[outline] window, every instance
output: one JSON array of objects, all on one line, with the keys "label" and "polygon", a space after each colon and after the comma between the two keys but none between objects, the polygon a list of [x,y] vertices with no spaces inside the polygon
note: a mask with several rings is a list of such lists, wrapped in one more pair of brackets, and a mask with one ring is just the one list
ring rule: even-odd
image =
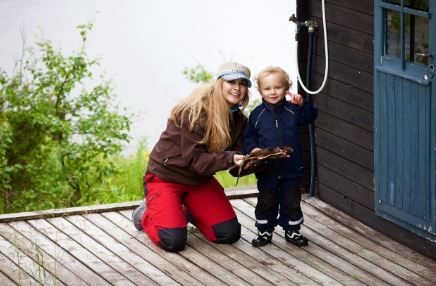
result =
[{"label": "window", "polygon": [[429,0],[386,0],[381,3],[383,9],[384,37],[383,41],[384,45],[382,55],[394,59],[401,61],[404,70],[406,63],[413,63],[427,66],[429,63],[428,38],[429,30],[428,24],[429,10]]}]

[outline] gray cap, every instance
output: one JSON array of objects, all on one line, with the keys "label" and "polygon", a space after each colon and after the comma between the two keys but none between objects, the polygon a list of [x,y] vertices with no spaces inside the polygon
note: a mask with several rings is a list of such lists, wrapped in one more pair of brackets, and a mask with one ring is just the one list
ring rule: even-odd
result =
[{"label": "gray cap", "polygon": [[251,87],[251,81],[250,79],[251,73],[248,67],[245,66],[234,62],[230,62],[223,64],[219,69],[218,68],[217,79],[222,78],[226,81],[229,81],[237,79],[245,79],[247,82],[248,87]]}]

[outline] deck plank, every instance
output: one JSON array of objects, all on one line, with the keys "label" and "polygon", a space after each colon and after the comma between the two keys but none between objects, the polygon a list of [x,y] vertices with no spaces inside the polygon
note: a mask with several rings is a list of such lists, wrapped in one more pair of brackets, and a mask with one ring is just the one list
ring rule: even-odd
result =
[{"label": "deck plank", "polygon": [[[202,283],[192,277],[189,272],[189,269],[185,269],[172,262],[176,262],[181,259],[177,254],[165,252],[165,251],[151,244],[151,242],[145,243],[137,239],[142,237],[137,237],[139,233],[132,226],[131,221],[118,213],[108,213],[107,216],[113,219],[111,220],[100,214],[93,214],[85,215],[85,218],[110,235],[120,243],[146,262],[145,264],[138,267],[145,267],[150,264],[160,269],[164,273],[182,285],[202,285]],[[145,241],[145,236],[142,234]]]},{"label": "deck plank", "polygon": [[[199,238],[195,235],[188,235],[188,244],[200,253],[206,253],[209,258],[219,265],[220,265],[238,277],[249,285],[252,281],[256,281],[256,285],[263,286],[272,284],[254,272],[247,268],[239,262],[230,257],[226,255],[222,252],[212,246],[212,243],[204,241]],[[226,245],[224,252],[229,252],[229,249],[234,248],[230,245]]]},{"label": "deck plank", "polygon": [[14,244],[10,242],[5,239],[0,239],[0,250],[2,254],[12,261],[21,269],[31,276],[42,285],[65,285],[54,276],[46,269],[44,268],[44,264],[40,265],[24,253]]},{"label": "deck plank", "polygon": [[[306,216],[305,219],[306,226],[315,232],[320,236],[323,236],[327,238],[331,241],[335,241],[336,245],[341,247],[350,253],[359,256],[354,259],[360,262],[363,269],[375,269],[377,270],[375,274],[380,278],[393,285],[404,285],[411,277],[408,279],[404,279],[403,275],[406,275],[411,272],[388,260],[384,259],[379,255],[352,241],[347,239],[338,232],[330,229],[312,219],[310,216]],[[416,279],[418,276],[414,275]]]},{"label": "deck plank", "polygon": [[[338,261],[340,266],[345,266],[341,270],[346,272],[353,280],[355,279],[369,285],[389,285],[388,283],[367,271],[367,269],[356,263],[351,259],[357,256],[335,245],[336,244],[313,231],[304,224],[301,231],[309,240],[309,247],[304,247],[300,249],[317,255],[317,257],[323,260],[327,258],[328,260],[333,261],[332,265],[335,266]],[[253,219],[254,219],[254,212],[251,208],[254,201],[252,199],[250,204],[247,202],[238,204],[237,208]],[[280,239],[284,239],[284,235],[282,231],[276,230],[275,235],[280,237]],[[317,249],[322,251],[315,252]]]},{"label": "deck plank", "polygon": [[[336,271],[322,272],[322,268],[325,270],[327,264],[317,263],[310,265],[307,260],[308,253],[301,252],[295,256],[295,252],[299,252],[297,248],[290,251],[283,251],[283,248],[288,249],[289,245],[285,242],[284,237],[278,240],[274,236],[272,244],[259,248],[266,252],[271,253],[276,257],[280,258],[290,264],[295,270],[321,285],[338,285],[342,284],[347,285],[362,285],[345,276],[339,277],[341,271],[337,269]],[[254,226],[254,220],[237,207],[238,219],[243,226],[248,230],[249,237],[247,237],[250,241],[256,236],[257,230]],[[286,253],[288,256],[284,256],[278,253]],[[234,206],[239,206],[237,202]],[[277,249],[272,253],[272,249]],[[347,282],[349,284],[344,284],[343,282]]]},{"label": "deck plank", "polygon": [[1,272],[18,285],[42,285],[38,282],[31,276],[27,273],[20,267],[17,265],[0,251],[0,266]]},{"label": "deck plank", "polygon": [[417,252],[389,238],[385,235],[364,224],[347,214],[316,198],[306,196],[304,200],[307,203],[313,206],[324,213],[324,214],[345,225],[376,243],[379,244],[385,248],[390,250],[415,262],[417,271],[424,269],[419,266],[423,266],[427,269],[429,269],[434,273],[436,273],[436,261]]},{"label": "deck plank", "polygon": [[[259,261],[245,252],[241,249],[240,244],[244,242],[242,238],[241,240],[231,245],[233,247],[229,247],[229,245],[219,244],[212,244],[212,246],[220,251],[229,257],[236,261],[243,261],[244,267],[251,270],[259,275],[269,282],[274,285],[295,285],[289,280],[272,269],[268,267],[262,263],[264,261]],[[202,240],[206,242],[206,238],[202,235],[197,233],[195,236]],[[238,272],[238,269],[233,270]],[[256,281],[257,284],[257,280],[252,280]]]},{"label": "deck plank", "polygon": [[[348,227],[326,216],[320,211],[315,208],[311,205],[303,202],[303,212],[309,217],[314,219],[322,225],[340,233],[345,237],[359,244],[369,250],[368,252],[364,252],[361,256],[379,262],[380,267],[391,269],[392,272],[406,280],[414,281],[416,283],[420,285],[433,285],[436,281],[436,273],[420,265],[416,265],[416,263],[408,258],[383,247],[362,235],[352,230]],[[378,257],[374,257],[374,252]]]},{"label": "deck plank", "polygon": [[56,238],[56,243],[65,250],[70,253],[83,264],[92,270],[97,274],[110,283],[115,282],[116,285],[133,285],[133,283],[127,279],[103,260],[99,258],[92,252],[88,250],[54,226],[47,221],[42,219],[38,219],[36,220],[30,220],[29,223],[45,235],[52,238]]},{"label": "deck plank", "polygon": [[12,286],[19,285],[13,281],[9,279],[9,277],[4,274],[4,273],[0,271],[0,277],[1,285],[4,286]]},{"label": "deck plank", "polygon": [[[106,245],[97,239],[95,239],[95,236],[101,233],[94,233],[91,224],[86,224],[86,220],[75,217],[69,217],[75,219],[78,224],[82,223],[82,227],[86,230],[82,230],[71,223],[71,222],[64,218],[57,218],[47,219],[47,221],[67,235],[74,241],[79,244],[86,251],[88,251],[106,263],[110,267],[118,272],[122,277],[123,283],[135,285],[142,283],[150,285],[159,285],[153,281],[119,256],[118,256],[116,252],[112,252]],[[168,279],[168,276],[161,275],[160,279],[166,284],[171,285],[177,285],[172,279]],[[163,274],[159,270],[152,266],[153,271],[152,274],[156,275]]]},{"label": "deck plank", "polygon": [[190,224],[186,249],[177,253],[166,252],[151,242],[145,233],[137,231],[131,221],[131,212],[141,201],[116,204],[36,212],[0,215],[0,285],[7,285],[197,285],[349,285],[353,286],[368,285],[434,285],[436,281],[436,262],[393,241],[334,208],[316,199],[303,195],[302,207],[306,222],[302,227],[302,233],[310,240],[309,247],[298,247],[285,241],[283,230],[276,229],[271,244],[258,248],[252,246],[251,241],[256,235],[254,212],[257,191],[253,189],[235,190],[225,192],[229,197],[241,224],[241,239],[230,245],[215,244],[209,241]]},{"label": "deck plank", "polygon": [[[329,248],[334,253],[333,251],[337,251],[337,253],[349,258],[348,260],[358,264],[360,268],[364,269],[369,272],[388,283],[392,285],[412,285],[406,281],[408,281],[397,275],[398,274],[398,265],[390,264],[391,268],[385,269],[388,267],[379,261],[382,257],[360,245],[350,240],[343,237],[339,232],[328,229],[328,228],[312,219],[310,216],[306,216],[305,219],[304,229],[309,229],[313,231],[315,236],[312,239],[324,238],[330,241],[329,245],[335,248]],[[251,199],[247,199],[248,201],[252,201]],[[388,260],[383,262],[388,263]]]},{"label": "deck plank", "polygon": [[211,274],[221,281],[221,285],[250,285],[244,281],[234,274],[226,269],[221,265],[209,258],[208,255],[210,253],[202,253],[193,248],[188,244],[183,251],[178,252],[184,257],[201,268],[205,271]]},{"label": "deck plank", "polygon": [[[333,279],[327,275],[321,272],[310,265],[292,255],[294,253],[287,253],[283,251],[278,247],[276,243],[273,243],[260,248],[258,248],[271,254],[275,257],[286,263],[298,272],[304,275],[314,281],[321,284],[338,284],[339,282]],[[253,217],[247,216],[247,214],[242,211],[237,207],[236,208],[238,215],[238,219],[242,225],[248,229],[251,233],[250,237],[246,239],[250,241],[255,237],[257,231],[254,227],[254,222]],[[238,206],[244,205],[248,206],[248,204],[241,200],[232,200],[233,207]],[[252,208],[250,208],[249,213],[253,212]]]},{"label": "deck plank", "polygon": [[91,282],[96,285],[109,285],[109,283],[94,272],[83,264],[70,253],[66,250],[61,247],[57,242],[57,236],[48,237],[43,234],[33,227],[28,223],[24,221],[16,221],[9,223],[9,225],[26,237],[31,238],[31,240],[52,257],[60,264],[67,266],[75,275],[79,276],[82,280],[87,282]]},{"label": "deck plank", "polygon": [[[122,274],[136,284],[153,284],[180,285],[156,267],[142,259],[129,249],[121,244],[88,220],[81,216],[76,215],[67,217],[65,218],[84,233],[92,233],[92,238],[96,241],[84,241],[83,236],[80,238],[87,247],[95,252],[99,245],[104,247],[109,251],[104,251],[103,255],[113,256],[108,259],[104,256],[100,257],[103,259]],[[77,233],[77,229],[72,229],[67,234],[71,237]],[[63,227],[58,223],[54,224],[51,218],[49,221],[58,227]],[[108,226],[112,229],[115,227],[111,224]],[[59,223],[59,218],[54,220]]]},{"label": "deck plank", "polygon": [[[297,259],[307,264],[333,279],[329,282],[334,283],[340,283],[346,285],[365,285],[364,283],[359,281],[355,276],[347,274],[343,269],[335,267],[331,264],[325,261],[314,255],[310,251],[306,251],[305,248],[300,248],[285,241],[284,236],[275,235],[273,239],[273,243],[278,247],[287,253],[289,253]],[[241,224],[243,221],[245,225],[252,223],[246,227],[252,232],[252,237],[255,237],[257,230],[254,225],[254,220],[245,215],[240,215]]]},{"label": "deck plank", "polygon": [[219,279],[207,272],[181,255],[164,251],[150,241],[144,232],[138,232],[134,227],[130,219],[130,215],[131,211],[123,211],[120,213],[108,213],[102,214],[122,228],[132,234],[135,239],[139,242],[146,245],[146,246],[155,251],[164,258],[169,261],[174,265],[181,271],[185,272],[190,275],[197,280],[206,285],[218,285],[223,283]]},{"label": "deck plank", "polygon": [[266,252],[259,248],[253,248],[251,244],[252,234],[247,228],[243,227],[241,229],[241,239],[235,243],[236,248],[237,247],[248,255],[255,259],[260,263],[268,267],[272,270],[276,272],[284,277],[289,280],[289,285],[319,285],[312,280],[304,275],[303,275],[282,261],[276,258],[273,253]]},{"label": "deck plank", "polygon": [[14,245],[22,252],[28,256],[34,261],[40,264],[44,263],[43,264],[44,268],[47,270],[58,279],[64,283],[68,285],[74,284],[79,286],[80,285],[87,285],[81,278],[73,273],[67,268],[62,264],[57,261],[46,252],[43,249],[38,243],[38,241],[34,241],[30,240],[15,230],[7,224],[0,224],[0,232],[4,238]]}]

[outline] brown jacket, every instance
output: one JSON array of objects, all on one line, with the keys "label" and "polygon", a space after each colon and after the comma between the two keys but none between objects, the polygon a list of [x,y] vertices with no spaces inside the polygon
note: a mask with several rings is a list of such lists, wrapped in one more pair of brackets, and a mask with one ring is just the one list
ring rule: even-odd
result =
[{"label": "brown jacket", "polygon": [[169,119],[166,129],[161,135],[150,155],[147,170],[165,181],[174,182],[189,185],[198,185],[211,177],[218,171],[230,168],[233,164],[233,154],[242,152],[243,148],[243,133],[247,118],[240,112],[235,113],[231,113],[233,120],[231,120],[231,129],[232,143],[225,151],[212,153],[208,152],[206,145],[197,143],[202,139],[202,132],[196,130],[190,133],[188,120],[184,120],[182,126],[178,127]]}]

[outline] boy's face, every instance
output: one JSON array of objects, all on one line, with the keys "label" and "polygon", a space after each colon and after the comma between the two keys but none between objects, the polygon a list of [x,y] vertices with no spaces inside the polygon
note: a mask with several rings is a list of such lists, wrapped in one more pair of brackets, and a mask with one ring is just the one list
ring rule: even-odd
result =
[{"label": "boy's face", "polygon": [[286,88],[286,84],[284,79],[282,75],[278,73],[271,73],[262,79],[260,83],[259,91],[264,101],[270,104],[276,104],[282,101],[285,96],[287,91]]}]

